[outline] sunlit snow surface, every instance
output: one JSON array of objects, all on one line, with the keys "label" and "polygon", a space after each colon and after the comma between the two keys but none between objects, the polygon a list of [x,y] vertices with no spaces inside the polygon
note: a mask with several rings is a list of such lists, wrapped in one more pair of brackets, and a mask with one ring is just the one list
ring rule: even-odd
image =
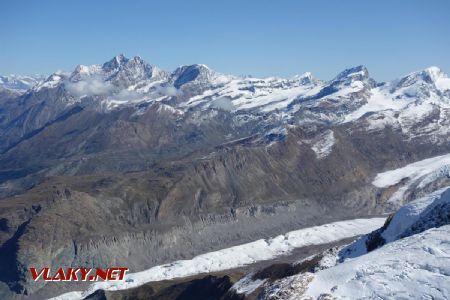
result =
[{"label": "sunlit snow surface", "polygon": [[[433,228],[441,212],[439,208],[448,209],[450,202],[450,189],[447,187],[407,204],[398,211],[382,234],[387,244],[369,253],[365,246],[366,235],[345,248],[351,251],[342,251],[344,262],[314,273],[304,273],[279,280],[267,287],[266,299],[316,299],[322,295],[321,299],[450,299],[450,225],[445,225],[438,228]],[[422,224],[423,232],[414,234],[411,230],[418,222]],[[324,294],[331,297],[324,298]]]},{"label": "sunlit snow surface", "polygon": [[389,126],[402,133],[407,140],[413,140],[414,138],[421,137],[432,143],[442,144],[447,142],[449,131],[448,120],[447,116],[450,111],[450,102],[449,98],[450,82],[450,78],[437,67],[431,67],[424,70],[412,73],[397,80],[381,84],[379,86],[372,88],[365,104],[353,111],[350,111],[344,118],[344,123],[351,122],[359,120],[364,129],[369,131],[374,130],[379,130]]},{"label": "sunlit snow surface", "polygon": [[240,110],[257,109],[264,112],[268,112],[278,109],[284,109],[294,100],[298,97],[305,97],[313,95],[319,92],[324,86],[319,83],[300,85],[299,78],[291,79],[285,79],[270,77],[265,79],[253,78],[234,78],[222,86],[208,90],[201,94],[193,97],[186,103],[182,105],[186,107],[191,107],[203,104],[209,105],[211,99],[228,99],[231,103],[230,110],[236,111]]},{"label": "sunlit snow surface", "polygon": [[154,267],[141,272],[126,275],[124,281],[118,282],[99,282],[91,285],[87,291],[81,292],[70,292],[52,299],[81,299],[99,289],[112,290],[128,289],[149,282],[182,277],[203,273],[207,273],[240,267],[260,261],[272,259],[281,255],[287,254],[294,249],[312,245],[317,245],[324,244],[367,233],[381,227],[384,222],[385,218],[372,218],[370,219],[357,219],[337,222],[290,232],[270,239],[262,239],[249,243],[199,255],[190,260],[184,260],[176,261],[172,263]]},{"label": "sunlit snow surface", "polygon": [[[331,268],[320,271],[315,274],[305,293],[300,290],[293,290],[290,297],[282,299],[316,299],[322,294],[328,293],[335,297],[345,299],[450,299],[450,225],[442,227],[428,230],[422,233],[393,242],[379,249]],[[298,281],[304,276],[299,276]]]},{"label": "sunlit snow surface", "polygon": [[401,187],[390,197],[389,202],[395,204],[402,200],[403,195],[412,187],[421,188],[441,177],[446,177],[450,176],[450,154],[445,154],[447,155],[438,156],[415,162],[400,168],[377,174],[377,175],[372,184],[380,188],[385,188],[399,183],[403,180],[405,180],[405,184]]},{"label": "sunlit snow surface", "polygon": [[344,122],[349,122],[357,119],[361,117],[365,114],[369,112],[374,112],[386,110],[399,110],[405,107],[409,103],[404,100],[394,100],[393,97],[386,88],[375,88],[371,90],[371,95],[367,101],[368,103],[364,105],[355,111],[347,115]]},{"label": "sunlit snow surface", "polygon": [[434,171],[442,167],[450,165],[450,154],[445,154],[447,155],[438,156],[419,161],[394,170],[392,170],[381,173],[378,174],[372,184],[380,188],[387,187],[394,185],[398,183],[405,178],[417,178],[429,174]]}]

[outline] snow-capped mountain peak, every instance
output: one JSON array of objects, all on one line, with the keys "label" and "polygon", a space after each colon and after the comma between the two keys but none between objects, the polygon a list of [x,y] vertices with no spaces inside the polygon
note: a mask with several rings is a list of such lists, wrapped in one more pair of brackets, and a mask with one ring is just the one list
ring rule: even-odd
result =
[{"label": "snow-capped mountain peak", "polygon": [[264,126],[281,128],[288,122],[307,122],[334,123],[355,121],[369,113],[381,114],[396,111],[398,120],[386,117],[381,125],[379,119],[369,120],[368,126],[372,128],[400,122],[404,131],[410,131],[408,124],[414,124],[411,116],[420,112],[421,119],[431,115],[435,106],[450,107],[450,78],[436,66],[409,74],[397,80],[377,85],[365,66],[361,65],[344,70],[330,81],[322,81],[316,78],[309,72],[286,79],[274,77],[262,78],[231,76],[216,72],[204,64],[185,65],[178,68],[170,74],[145,62],[139,55],[129,59],[121,54],[102,64],[77,66],[71,74],[59,73],[52,74],[48,79],[35,87],[34,92],[43,89],[54,89],[64,85],[61,103],[73,104],[80,103],[96,110],[107,110],[124,106],[137,108],[144,102],[149,103],[161,102],[183,111],[191,109],[201,111],[209,109],[236,112],[236,119],[241,118],[240,114],[248,116],[235,122],[241,123],[253,120],[259,114],[267,116]]},{"label": "snow-capped mountain peak", "polygon": [[166,72],[145,62],[141,57],[136,56],[130,60],[121,54],[101,65],[98,64],[89,66],[80,65],[74,70],[69,78],[68,84],[76,83],[84,80],[86,86],[90,86],[93,81],[98,85],[106,85],[115,87],[114,90],[131,90],[142,89],[146,91],[148,90],[147,86],[153,82],[164,80],[168,77]]},{"label": "snow-capped mountain peak", "polygon": [[305,85],[316,84],[321,81],[319,80],[313,76],[311,72],[306,72],[302,74],[294,76],[293,79],[294,81],[298,81],[301,85]]},{"label": "snow-capped mountain peak", "polygon": [[87,74],[91,73],[91,68],[89,66],[83,65],[78,65],[74,71],[74,73]]},{"label": "snow-capped mountain peak", "polygon": [[[130,60],[127,60],[118,67],[117,71],[113,72],[107,80],[109,80],[114,84],[121,86],[127,87],[130,85],[136,84],[140,81],[153,79],[153,69],[154,67],[146,63],[141,59],[137,57]],[[161,79],[160,77],[156,79]]]},{"label": "snow-capped mountain peak", "polygon": [[71,74],[70,76],[70,80],[75,82],[87,77],[99,74],[101,70],[101,66],[96,64],[96,65],[87,66],[85,65],[78,65],[75,69]]},{"label": "snow-capped mountain peak", "polygon": [[441,77],[446,77],[446,75],[439,67],[435,66],[431,66],[427,68],[424,70],[431,74],[434,78]]},{"label": "snow-capped mountain peak", "polygon": [[0,76],[0,88],[19,92],[21,93],[35,86],[44,80],[45,80],[45,75],[34,75],[26,76],[10,74],[12,75]]},{"label": "snow-capped mountain peak", "polygon": [[107,72],[113,71],[118,69],[121,65],[125,64],[129,59],[124,56],[123,54],[119,54],[107,62],[102,65],[102,69]]},{"label": "snow-capped mountain peak", "polygon": [[416,87],[423,86],[429,88],[435,87],[438,91],[444,91],[450,89],[450,80],[447,75],[440,68],[433,66],[423,70],[417,71],[409,74],[405,76],[398,80],[394,81],[392,85],[394,89],[407,88],[405,87],[418,86]]},{"label": "snow-capped mountain peak", "polygon": [[332,81],[332,82],[336,84],[337,83],[341,84],[348,85],[355,81],[367,81],[369,78],[369,73],[366,67],[361,65],[351,68],[347,69],[338,74]]},{"label": "snow-capped mountain peak", "polygon": [[433,67],[430,67],[425,70],[429,75],[435,85],[437,89],[441,91],[450,90],[450,79],[446,73],[445,73],[439,68],[435,66],[431,66]]},{"label": "snow-capped mountain peak", "polygon": [[49,88],[54,88],[63,83],[67,78],[68,77],[66,73],[59,71],[58,71],[48,76],[47,79],[46,79],[35,86],[33,88],[34,91],[38,91],[44,88],[48,89]]},{"label": "snow-capped mountain peak", "polygon": [[171,76],[171,80],[177,89],[186,84],[202,85],[210,83],[218,83],[223,81],[227,81],[227,76],[214,71],[207,66],[203,64],[195,64],[193,65],[189,65],[181,66],[174,71]]}]

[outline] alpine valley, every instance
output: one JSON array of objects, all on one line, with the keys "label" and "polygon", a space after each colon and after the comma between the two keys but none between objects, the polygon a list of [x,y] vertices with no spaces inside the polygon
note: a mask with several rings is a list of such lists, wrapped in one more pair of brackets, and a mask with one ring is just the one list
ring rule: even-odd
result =
[{"label": "alpine valley", "polygon": [[[41,299],[61,295],[60,299],[278,299],[332,299],[348,296],[354,290],[356,298],[372,297],[387,298],[417,296],[444,299],[449,297],[450,267],[449,228],[450,144],[450,79],[438,67],[431,67],[388,82],[376,82],[363,65],[346,69],[327,82],[307,73],[287,79],[224,75],[202,65],[182,66],[169,73],[136,57],[129,59],[120,54],[104,64],[77,67],[73,72],[57,72],[49,76],[0,76],[0,299]],[[29,268],[127,267],[131,272],[121,286],[107,283],[32,281]],[[405,278],[413,278],[416,284],[410,287]]]}]

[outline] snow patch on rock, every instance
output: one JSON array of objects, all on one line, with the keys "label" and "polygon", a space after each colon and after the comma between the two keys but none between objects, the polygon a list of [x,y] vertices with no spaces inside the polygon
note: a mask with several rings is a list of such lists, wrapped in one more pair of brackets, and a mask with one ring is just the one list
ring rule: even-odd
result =
[{"label": "snow patch on rock", "polygon": [[265,279],[254,279],[251,277],[255,274],[251,273],[250,274],[242,278],[231,287],[231,290],[238,294],[248,295],[255,291],[258,288],[264,284],[267,280]]},{"label": "snow patch on rock", "polygon": [[300,143],[304,143],[310,145],[311,149],[315,152],[317,159],[322,159],[329,155],[332,152],[333,146],[335,143],[335,139],[334,134],[332,130],[327,130],[310,139],[306,139],[301,141]]}]

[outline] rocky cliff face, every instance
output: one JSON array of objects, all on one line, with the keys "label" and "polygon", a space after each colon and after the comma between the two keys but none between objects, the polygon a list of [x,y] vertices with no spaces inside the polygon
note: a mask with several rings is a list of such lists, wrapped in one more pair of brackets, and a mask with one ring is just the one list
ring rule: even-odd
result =
[{"label": "rocky cliff face", "polygon": [[47,287],[30,281],[27,267],[84,265],[89,266],[125,265],[136,271],[163,262],[301,227],[346,218],[383,213],[394,208],[385,202],[400,185],[385,190],[371,184],[377,172],[448,152],[450,94],[447,76],[436,68],[425,69],[390,83],[376,83],[363,66],[345,70],[327,83],[307,74],[289,79],[239,77],[220,74],[203,65],[182,66],[170,74],[146,63],[139,57],[128,59],[120,55],[103,65],[79,66],[71,73],[57,73],[22,94],[1,94],[0,125],[0,241],[0,269],[9,271],[0,279],[6,296],[35,293]]}]

